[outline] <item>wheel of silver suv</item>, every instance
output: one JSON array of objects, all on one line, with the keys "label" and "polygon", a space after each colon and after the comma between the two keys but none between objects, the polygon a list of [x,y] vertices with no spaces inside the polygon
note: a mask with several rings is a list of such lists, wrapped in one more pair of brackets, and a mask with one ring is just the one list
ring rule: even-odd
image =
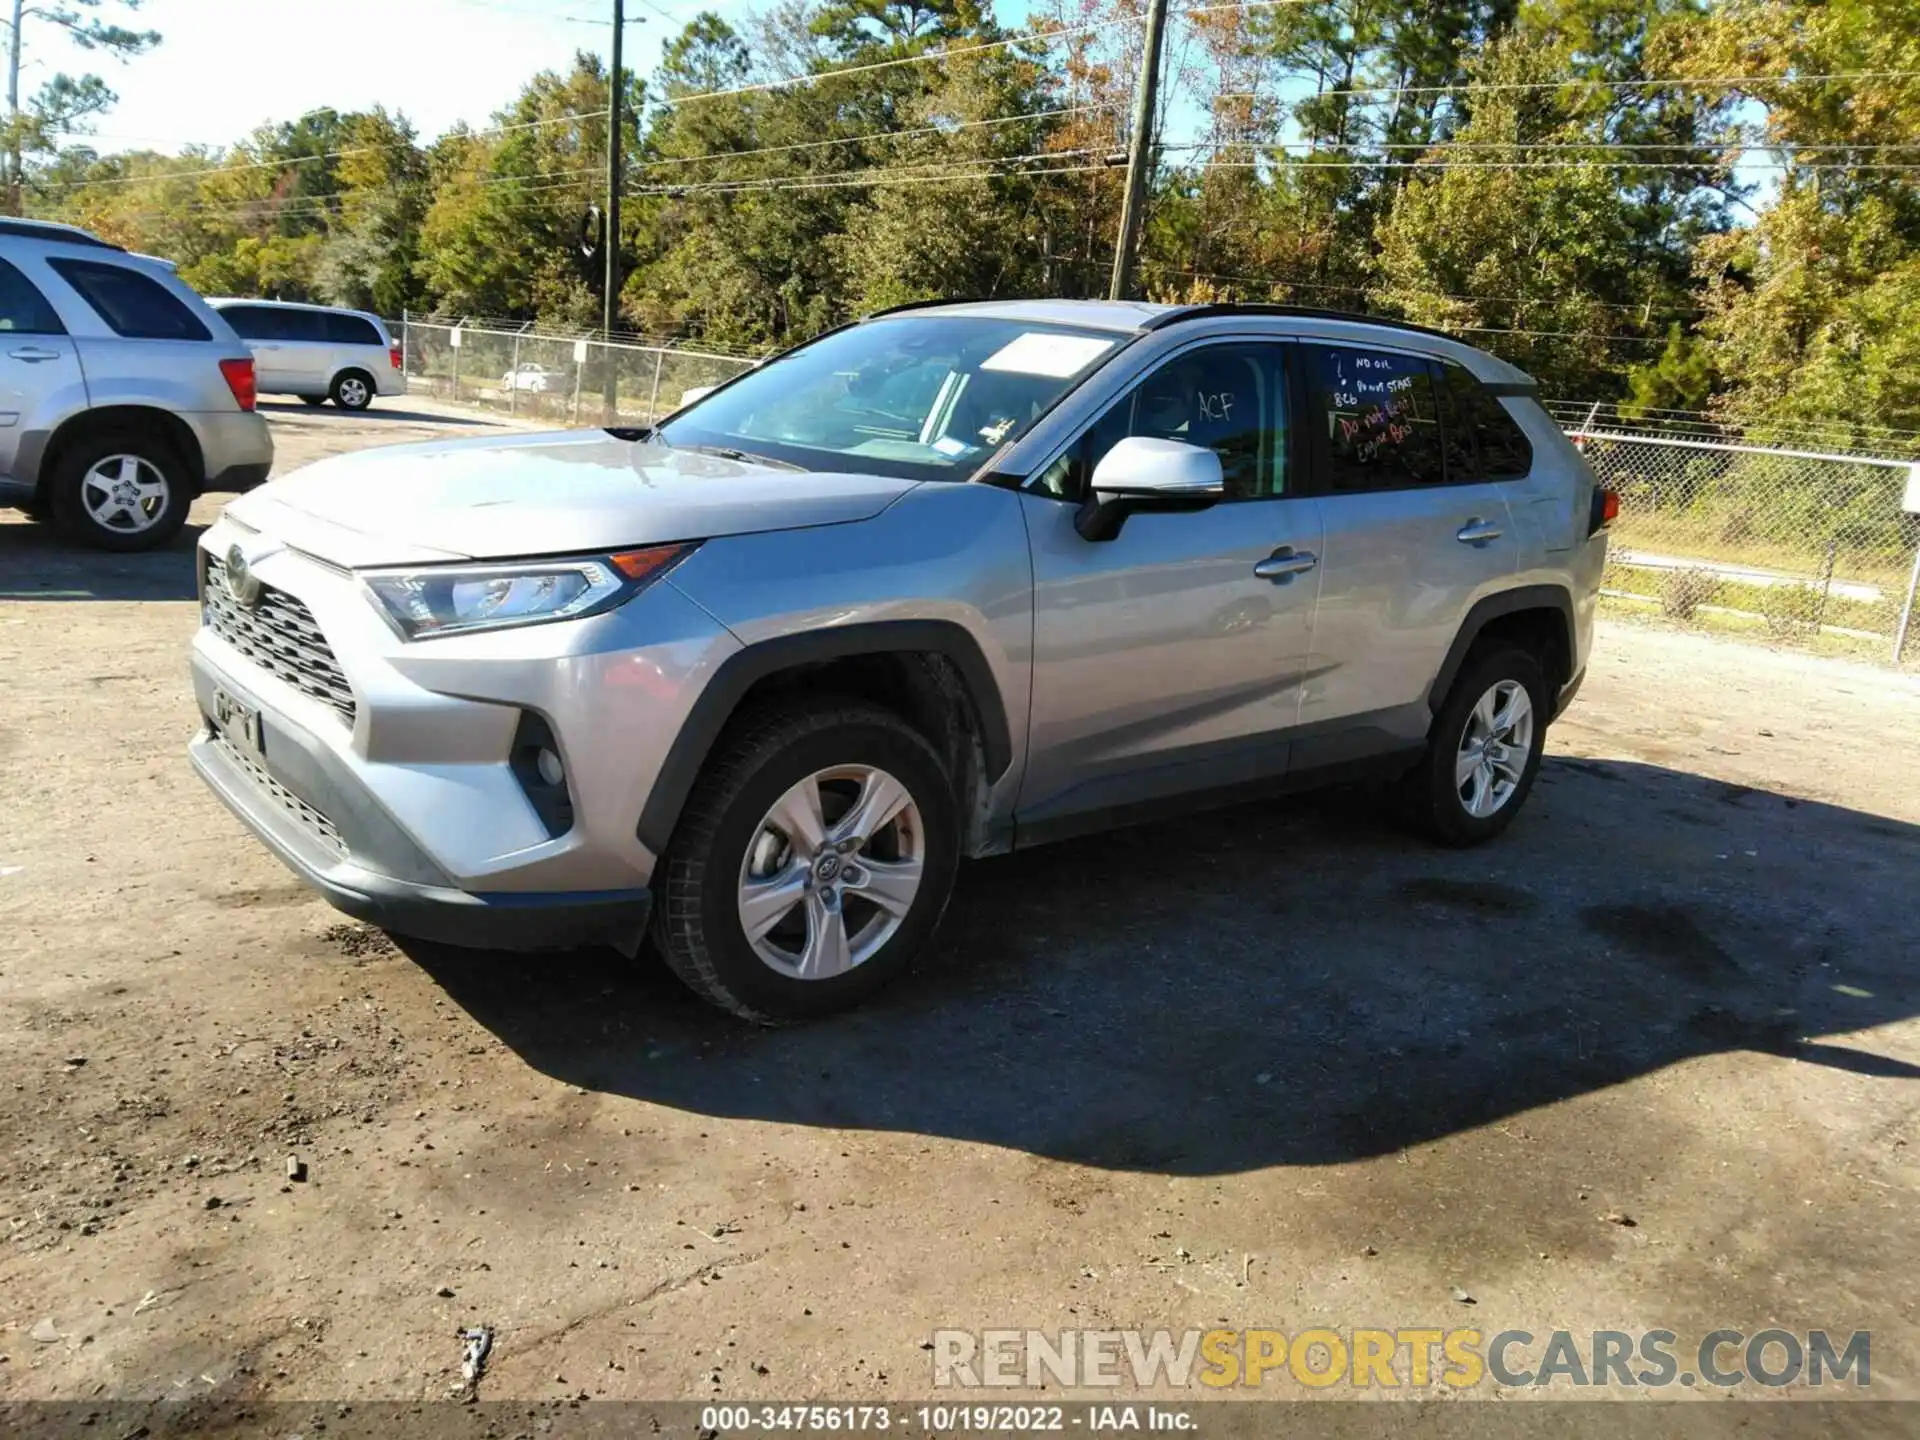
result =
[{"label": "wheel of silver suv", "polygon": [[911,964],[934,930],[949,896],[958,851],[950,779],[932,747],[898,715],[851,699],[759,711],[736,723],[723,735],[688,800],[655,884],[654,937],[670,966],[697,994],[739,1015],[766,1023],[817,1016],[855,1004]]},{"label": "wheel of silver suv", "polygon": [[154,438],[138,433],[108,433],[86,439],[65,449],[56,462],[51,480],[53,516],[70,539],[101,548],[123,552],[149,549],[168,542],[183,526],[193,495],[186,468],[172,450]]},{"label": "wheel of silver suv", "polygon": [[1546,727],[1548,686],[1538,660],[1524,649],[1501,647],[1472,652],[1434,720],[1428,749],[1422,763],[1406,776],[1407,800],[1420,827],[1446,844],[1469,845],[1492,838],[1509,824],[1529,794],[1540,764]]}]

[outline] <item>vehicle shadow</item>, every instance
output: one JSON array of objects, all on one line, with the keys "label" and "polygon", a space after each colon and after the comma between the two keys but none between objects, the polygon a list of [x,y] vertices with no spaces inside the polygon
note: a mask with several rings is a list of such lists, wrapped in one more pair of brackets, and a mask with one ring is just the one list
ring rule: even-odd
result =
[{"label": "vehicle shadow", "polygon": [[567,1082],[706,1115],[943,1135],[1106,1168],[1188,1175],[1331,1163],[1395,1151],[1722,1050],[1757,1050],[1881,1079],[1920,1079],[1920,1066],[1818,1038],[1909,1017],[1920,1007],[1920,958],[1909,941],[1912,879],[1920,865],[1920,827],[1633,762],[1549,759],[1528,811],[1502,841],[1476,852],[1439,851],[1405,837],[1349,791],[1126,831],[966,866],[938,942],[919,970],[858,1013],[786,1031],[745,1028],[691,998],[659,964],[597,951],[525,957],[401,943],[451,997],[536,1069]]},{"label": "vehicle shadow", "polygon": [[363,411],[345,411],[334,405],[308,406],[302,402],[262,399],[257,404],[258,411],[280,417],[304,417],[340,423],[374,422],[424,424],[436,427],[494,429],[508,428],[504,419],[449,410],[424,411],[405,408],[404,401],[377,401]]},{"label": "vehicle shadow", "polygon": [[195,545],[206,526],[190,522],[170,542],[152,551],[128,554],[111,553],[66,541],[52,525],[9,518],[0,524],[0,601],[147,601],[192,600],[196,598]]}]

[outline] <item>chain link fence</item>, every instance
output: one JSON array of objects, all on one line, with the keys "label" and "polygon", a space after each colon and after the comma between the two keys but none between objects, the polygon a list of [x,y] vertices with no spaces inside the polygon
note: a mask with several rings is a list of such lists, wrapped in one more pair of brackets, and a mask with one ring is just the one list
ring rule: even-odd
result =
[{"label": "chain link fence", "polygon": [[1748,633],[1769,640],[1805,642],[1899,660],[1920,567],[1920,517],[1902,509],[1914,461],[1784,448],[1581,425],[1568,428],[1603,483],[1620,496],[1620,513],[1612,531],[1604,590],[1609,599],[1690,625]]},{"label": "chain link fence", "polygon": [[678,407],[686,391],[718,384],[751,367],[754,359],[667,344],[615,342],[507,327],[405,318],[397,325],[409,389],[453,402],[561,425],[647,425]]}]

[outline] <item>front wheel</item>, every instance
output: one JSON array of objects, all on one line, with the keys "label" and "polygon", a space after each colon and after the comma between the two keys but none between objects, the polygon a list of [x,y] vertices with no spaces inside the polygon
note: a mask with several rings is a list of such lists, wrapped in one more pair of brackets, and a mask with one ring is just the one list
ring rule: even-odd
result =
[{"label": "front wheel", "polygon": [[106,434],[67,448],[58,461],[51,481],[51,506],[57,525],[72,540],[118,553],[153,549],[172,539],[184,525],[195,489],[185,463],[164,442],[141,434]]},{"label": "front wheel", "polygon": [[954,801],[944,767],[928,742],[893,713],[853,700],[762,712],[733,727],[720,742],[688,801],[656,885],[654,936],[671,969],[701,997],[746,1019],[768,1024],[814,1017],[851,1007],[909,967],[938,924],[951,890],[958,848]]},{"label": "front wheel", "polygon": [[1404,780],[1408,808],[1419,828],[1441,843],[1463,847],[1489,840],[1507,828],[1531,791],[1540,765],[1549,713],[1547,683],[1538,661],[1524,649],[1502,648],[1470,657],[1435,719],[1426,756]]},{"label": "front wheel", "polygon": [[332,398],[337,406],[348,411],[364,411],[370,406],[374,393],[374,385],[371,379],[360,371],[348,371],[335,378],[331,391]]}]

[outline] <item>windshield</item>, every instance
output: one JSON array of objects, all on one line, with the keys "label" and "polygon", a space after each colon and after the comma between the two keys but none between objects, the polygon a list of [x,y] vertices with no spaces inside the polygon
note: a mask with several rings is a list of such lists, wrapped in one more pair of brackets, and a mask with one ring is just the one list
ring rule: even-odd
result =
[{"label": "windshield", "polygon": [[986,457],[1025,428],[1121,345],[1124,336],[1007,319],[906,314],[848,327],[752,372],[662,426],[656,437],[671,445],[737,451],[809,471],[858,471],[912,479],[959,479],[971,474]]}]

